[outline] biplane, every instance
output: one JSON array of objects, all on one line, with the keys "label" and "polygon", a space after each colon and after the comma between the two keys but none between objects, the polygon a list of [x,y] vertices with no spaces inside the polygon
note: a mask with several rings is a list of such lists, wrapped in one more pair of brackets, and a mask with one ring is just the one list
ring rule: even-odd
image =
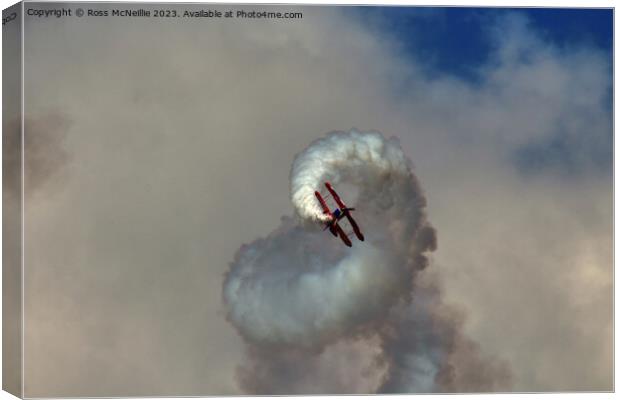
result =
[{"label": "biplane", "polygon": [[[329,182],[325,182],[325,186],[329,192],[329,196],[325,196],[325,198],[317,191],[314,192],[322,208],[324,213],[330,216],[329,220],[325,224],[324,230],[329,229],[334,236],[339,236],[342,241],[349,247],[352,247],[352,243],[349,237],[353,234],[361,241],[364,241],[364,237],[358,225],[351,215],[350,212],[355,210],[355,208],[350,208],[345,205]],[[346,217],[354,231],[347,234],[338,222]],[[332,213],[327,205],[326,200],[330,195],[338,206]]]}]

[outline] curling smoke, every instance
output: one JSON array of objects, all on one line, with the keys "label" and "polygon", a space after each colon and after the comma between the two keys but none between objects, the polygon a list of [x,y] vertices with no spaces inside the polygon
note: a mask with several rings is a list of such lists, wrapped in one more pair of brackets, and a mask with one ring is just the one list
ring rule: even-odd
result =
[{"label": "curling smoke", "polygon": [[[317,140],[295,158],[291,173],[291,196],[298,218],[283,217],[280,227],[266,237],[240,248],[225,278],[223,292],[228,318],[248,344],[254,368],[244,369],[242,384],[249,391],[276,394],[283,385],[282,371],[295,369],[297,362],[277,359],[284,354],[303,354],[306,358],[319,354],[338,341],[376,337],[384,367],[382,383],[376,390],[435,391],[434,383],[441,375],[442,365],[449,351],[442,338],[431,339],[436,325],[430,305],[439,303],[438,295],[426,296],[422,289],[417,303],[412,301],[417,274],[428,265],[426,254],[436,248],[435,231],[425,218],[425,199],[409,161],[395,138],[386,139],[378,132],[335,132]],[[337,189],[348,186],[355,188],[357,197],[343,196],[348,206],[356,207],[355,217],[366,235],[366,242],[354,241],[353,248],[347,248],[337,239],[319,229],[312,229],[325,217],[313,193],[326,181],[332,182]],[[290,376],[286,386],[289,393],[306,391],[304,384],[291,387]],[[393,383],[397,373],[400,380],[409,374],[408,386]],[[395,347],[411,356],[395,355]],[[414,327],[418,332],[405,332],[403,327]],[[411,368],[403,367],[403,358]],[[425,384],[412,385],[416,380]]]},{"label": "curling smoke", "polygon": [[314,194],[315,190],[321,190],[324,181],[330,181],[336,184],[342,181],[354,184],[366,192],[373,191],[374,194],[379,194],[384,185],[390,184],[390,179],[408,179],[411,175],[410,166],[396,139],[385,140],[379,133],[373,132],[363,133],[352,131],[347,133],[341,132],[334,133],[318,140],[311,144],[305,151],[298,155],[294,161],[291,173],[291,199],[301,219],[318,220],[324,221],[326,217],[319,206]]}]

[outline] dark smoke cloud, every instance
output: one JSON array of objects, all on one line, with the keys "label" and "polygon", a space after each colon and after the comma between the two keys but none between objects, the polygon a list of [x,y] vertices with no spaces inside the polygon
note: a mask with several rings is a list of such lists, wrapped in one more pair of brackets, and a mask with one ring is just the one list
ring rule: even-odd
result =
[{"label": "dark smoke cloud", "polygon": [[[443,304],[438,282],[432,273],[426,273],[428,254],[437,248],[436,232],[426,219],[426,200],[410,163],[395,138],[387,139],[377,132],[333,132],[314,142],[295,158],[291,174],[291,196],[298,218],[283,217],[280,226],[270,234],[239,249],[224,280],[224,298],[228,319],[247,343],[247,363],[238,369],[239,384],[246,392],[260,394],[356,393],[379,392],[409,393],[417,392],[490,391],[510,387],[510,374],[506,365],[483,356],[477,344],[463,334],[463,314]],[[324,181],[330,181],[339,188],[349,188],[347,199],[353,198],[356,215],[367,236],[366,242],[356,242],[351,250],[318,228],[322,215],[314,196]],[[340,380],[341,370],[356,370],[376,385],[362,388],[361,379]],[[356,362],[344,363],[335,360],[349,353]],[[359,370],[360,360],[369,360],[363,370]]]},{"label": "dark smoke cloud", "polygon": [[[24,118],[24,191],[26,196],[35,195],[52,179],[60,176],[70,158],[64,147],[64,142],[67,132],[71,125],[69,118],[65,115],[60,113],[49,113],[41,116],[28,116]],[[6,193],[12,197],[19,196],[21,189],[19,172],[21,168],[21,119],[12,119],[3,126],[3,166],[6,171],[4,175]]]},{"label": "dark smoke cloud", "polygon": [[379,334],[381,339],[382,357],[388,368],[378,392],[385,393],[396,393],[421,391],[458,392],[491,392],[502,391],[510,388],[512,379],[510,369],[507,363],[485,354],[477,343],[464,334],[465,313],[456,306],[447,304],[442,299],[442,293],[438,279],[432,271],[428,272],[414,283],[412,302],[391,310],[391,316],[385,325],[381,327]]}]

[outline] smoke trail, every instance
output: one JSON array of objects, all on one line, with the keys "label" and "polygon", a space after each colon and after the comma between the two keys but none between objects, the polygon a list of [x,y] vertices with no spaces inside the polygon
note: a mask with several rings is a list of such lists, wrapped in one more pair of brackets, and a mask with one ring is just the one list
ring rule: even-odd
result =
[{"label": "smoke trail", "polygon": [[382,352],[381,357],[388,369],[383,376],[383,382],[376,391],[383,393],[442,392],[489,392],[507,390],[511,383],[511,374],[508,365],[500,360],[483,355],[478,344],[465,336],[463,332],[464,314],[461,310],[442,301],[438,277],[430,271],[426,271],[414,282],[412,303],[402,304],[390,310],[390,315],[386,322],[379,330]]},{"label": "smoke trail", "polygon": [[[382,375],[380,390],[431,391],[439,390],[436,381],[449,350],[430,328],[436,319],[424,303],[438,303],[440,299],[427,296],[421,291],[416,303],[411,301],[417,274],[428,265],[427,253],[436,247],[435,231],[427,221],[425,211],[426,202],[411,165],[395,138],[386,139],[378,132],[335,132],[315,141],[295,158],[291,172],[291,198],[298,218],[283,217],[280,227],[267,236],[240,248],[225,277],[223,295],[228,319],[247,342],[252,367],[241,368],[241,384],[249,391],[263,393],[282,393],[282,387],[290,393],[308,393],[308,385],[300,377],[313,375],[306,369],[326,367],[315,359],[344,341],[376,342],[366,347],[379,352],[373,369]],[[319,229],[323,214],[314,195],[315,190],[320,190],[324,181],[329,181],[339,190],[351,188],[343,199],[356,208],[355,216],[366,237],[364,242],[354,241],[352,248],[346,247],[337,239]],[[403,365],[394,354],[394,345],[410,355],[408,372],[413,372],[410,383],[417,379],[418,385],[395,385],[394,375],[404,376]],[[301,356],[305,357],[304,372],[297,375],[299,384],[292,384],[291,374],[301,368],[296,365]],[[315,384],[315,390],[348,391],[336,386]],[[425,323],[405,324],[413,316]],[[416,326],[417,332],[406,332],[403,328]],[[412,340],[404,340],[410,333],[415,333]]]},{"label": "smoke trail", "polygon": [[307,149],[295,158],[291,172],[291,199],[300,217],[304,219],[317,220],[324,220],[325,216],[319,206],[314,195],[314,190],[321,189],[324,181],[330,181],[336,184],[342,181],[352,183],[365,190],[366,195],[371,189],[373,194],[382,194],[376,190],[390,183],[391,179],[406,179],[411,176],[409,163],[401,149],[396,139],[385,140],[379,133],[373,132],[360,133],[355,131],[346,133],[340,132],[333,133],[312,143]]}]

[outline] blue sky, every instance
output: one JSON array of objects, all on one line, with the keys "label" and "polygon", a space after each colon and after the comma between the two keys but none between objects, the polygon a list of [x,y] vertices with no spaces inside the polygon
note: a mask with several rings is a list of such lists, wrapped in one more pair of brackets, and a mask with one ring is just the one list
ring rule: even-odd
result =
[{"label": "blue sky", "polygon": [[526,17],[537,35],[561,48],[580,46],[594,47],[612,54],[613,21],[613,13],[611,9],[563,9],[541,8],[483,8],[439,7],[363,7],[359,9],[363,18],[370,22],[380,21],[380,27],[400,39],[408,52],[417,59],[425,61],[429,74],[451,74],[470,81],[477,81],[476,69],[488,62],[493,49],[492,39],[486,30],[490,23],[510,14],[521,14]]},{"label": "blue sky", "polygon": [[[527,30],[544,43],[564,54],[586,49],[608,60],[608,75],[612,75],[613,33],[613,11],[609,9],[502,8],[424,7],[361,7],[357,9],[363,22],[385,33],[399,43],[406,57],[411,57],[429,79],[452,77],[475,87],[485,83],[486,66],[493,65],[497,43],[502,40],[502,22],[519,15],[527,22]],[[587,131],[577,139],[571,137],[561,125],[543,140],[528,143],[514,153],[512,161],[517,169],[528,176],[551,169],[571,177],[581,172],[584,161],[589,162],[610,177],[613,151],[611,124],[613,89],[610,85],[600,107],[609,118],[609,140],[592,140]]]}]

